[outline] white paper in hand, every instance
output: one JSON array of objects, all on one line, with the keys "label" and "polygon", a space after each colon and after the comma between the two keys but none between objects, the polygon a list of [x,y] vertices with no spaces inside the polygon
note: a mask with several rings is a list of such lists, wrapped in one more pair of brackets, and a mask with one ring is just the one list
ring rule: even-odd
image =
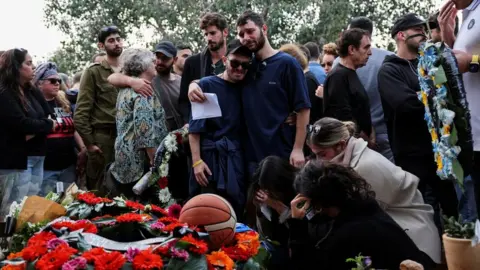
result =
[{"label": "white paper in hand", "polygon": [[221,108],[220,108],[217,95],[213,93],[204,93],[205,97],[206,97],[206,101],[202,103],[193,102],[191,103],[192,115],[192,119],[195,120],[211,118],[220,117],[222,116]]}]

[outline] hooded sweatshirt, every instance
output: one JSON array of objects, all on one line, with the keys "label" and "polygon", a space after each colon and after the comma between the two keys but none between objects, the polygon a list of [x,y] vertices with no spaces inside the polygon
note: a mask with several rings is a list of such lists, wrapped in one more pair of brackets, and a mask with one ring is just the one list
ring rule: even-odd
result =
[{"label": "hooded sweatshirt", "polygon": [[387,127],[389,139],[394,156],[397,165],[407,170],[421,178],[423,173],[418,173],[404,168],[405,163],[416,162],[420,160],[422,163],[417,166],[429,167],[434,166],[433,174],[435,171],[434,158],[430,134],[428,130],[427,124],[424,118],[425,110],[424,106],[417,96],[420,90],[417,73],[417,66],[418,60],[406,60],[394,55],[386,56],[378,75],[378,86],[382,101],[384,116]]}]

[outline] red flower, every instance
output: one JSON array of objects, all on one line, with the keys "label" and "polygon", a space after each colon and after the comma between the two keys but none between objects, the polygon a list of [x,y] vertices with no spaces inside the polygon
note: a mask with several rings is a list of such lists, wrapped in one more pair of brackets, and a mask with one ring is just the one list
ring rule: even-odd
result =
[{"label": "red flower", "polygon": [[21,257],[25,260],[31,262],[35,260],[39,257],[45,255],[48,251],[46,244],[43,246],[39,246],[41,245],[35,246],[28,246],[21,251],[22,256]]},{"label": "red flower", "polygon": [[1,268],[3,270],[25,270],[26,268],[26,264],[24,263],[16,265],[7,265]]},{"label": "red flower", "polygon": [[95,221],[102,219],[112,218],[112,216],[110,215],[106,215],[102,216],[96,217],[90,220]]},{"label": "red flower", "polygon": [[157,182],[157,183],[161,190],[162,189],[163,189],[167,187],[168,185],[168,178],[166,177],[160,177]]},{"label": "red flower", "polygon": [[143,221],[143,216],[139,214],[131,213],[127,213],[116,217],[116,222],[119,223],[131,223],[136,222],[138,223]]},{"label": "red flower", "polygon": [[75,231],[82,229],[86,233],[92,233],[96,234],[98,231],[97,227],[94,224],[87,220],[81,220],[74,222],[68,221],[58,222],[52,225],[52,227],[56,229],[67,228],[70,232]]},{"label": "red flower", "polygon": [[159,214],[164,216],[168,216],[168,212],[162,208],[153,204],[151,204],[152,210],[154,213]]},{"label": "red flower", "polygon": [[188,248],[189,251],[200,255],[205,254],[208,250],[208,246],[206,242],[202,240],[195,239],[190,233],[189,235],[185,236],[179,240],[181,241],[189,243],[190,245]]},{"label": "red flower", "polygon": [[164,226],[166,227],[162,230],[165,232],[170,232],[174,230],[174,229],[178,227],[182,227],[185,225],[182,223],[171,223],[171,224]]},{"label": "red flower", "polygon": [[164,256],[169,256],[170,252],[170,246],[168,245],[164,245],[160,247],[159,247],[154,250],[154,253]]},{"label": "red flower", "polygon": [[236,261],[247,261],[250,257],[250,256],[249,252],[240,248],[236,246],[231,246],[233,247],[222,247],[222,249],[221,250],[225,252],[230,258]]},{"label": "red flower", "polygon": [[183,138],[181,133],[174,133],[176,137],[176,141],[178,145],[182,144],[183,142]]},{"label": "red flower", "polygon": [[77,250],[68,246],[67,244],[62,244],[56,248],[39,259],[35,264],[35,268],[39,270],[60,270],[63,264],[69,260],[71,256],[77,253]]},{"label": "red flower", "polygon": [[129,208],[136,210],[142,210],[142,212],[145,208],[145,206],[139,203],[132,201],[127,200],[126,202],[126,206]]},{"label": "red flower", "polygon": [[105,253],[97,257],[96,257],[94,265],[96,270],[117,270],[122,268],[126,261],[125,257],[119,252],[114,251],[109,253],[105,252]]},{"label": "red flower", "polygon": [[162,259],[159,255],[155,254],[149,249],[148,250],[144,250],[139,253],[135,257],[133,261],[133,269],[136,270],[142,270],[157,269],[159,270],[163,268],[163,263]]},{"label": "red flower", "polygon": [[163,223],[167,225],[167,224],[174,223],[179,223],[179,220],[177,218],[169,217],[163,217],[158,220],[158,221]]},{"label": "red flower", "polygon": [[37,234],[36,234],[28,240],[27,245],[28,246],[44,246],[46,247],[47,242],[52,239],[57,238],[53,233],[44,231]]},{"label": "red flower", "polygon": [[179,218],[182,208],[183,207],[178,204],[173,204],[168,208],[168,212],[169,216],[177,219]]},{"label": "red flower", "polygon": [[81,256],[86,259],[88,263],[92,263],[96,261],[95,260],[107,252],[102,248],[93,248],[83,253]]},{"label": "red flower", "polygon": [[105,198],[98,197],[92,193],[90,192],[87,192],[83,193],[77,194],[77,200],[84,202],[87,204],[91,205],[95,205],[101,203],[111,203],[112,201],[112,200]]}]

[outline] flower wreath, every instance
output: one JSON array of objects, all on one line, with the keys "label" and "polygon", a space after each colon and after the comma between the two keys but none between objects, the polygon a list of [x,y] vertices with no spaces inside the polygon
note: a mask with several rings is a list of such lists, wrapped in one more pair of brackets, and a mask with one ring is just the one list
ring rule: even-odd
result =
[{"label": "flower wreath", "polygon": [[472,147],[472,140],[470,124],[470,115],[466,95],[456,61],[450,49],[446,47],[443,43],[432,44],[427,42],[422,45],[419,50],[418,77],[421,90],[418,94],[418,98],[425,106],[425,118],[431,137],[435,161],[437,165],[437,174],[442,180],[449,179],[455,179],[461,185],[463,185],[464,169],[459,161],[460,152],[463,151],[465,159],[468,162]]},{"label": "flower wreath", "polygon": [[157,149],[155,156],[154,165],[149,173],[140,179],[133,189],[135,193],[139,195],[148,187],[154,186],[158,187],[158,198],[162,207],[166,207],[175,203],[168,188],[169,164],[172,155],[176,154],[179,149],[179,147],[188,137],[189,132],[187,126],[168,133]]}]

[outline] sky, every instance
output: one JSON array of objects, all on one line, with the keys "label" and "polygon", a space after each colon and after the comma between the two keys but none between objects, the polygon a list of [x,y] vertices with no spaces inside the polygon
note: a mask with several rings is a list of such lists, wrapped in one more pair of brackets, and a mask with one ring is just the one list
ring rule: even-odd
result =
[{"label": "sky", "polygon": [[[7,10],[16,11],[21,10],[21,17],[18,12],[2,12],[0,19],[0,50],[5,50],[18,47],[28,49],[35,61],[41,61],[60,46],[60,43],[64,38],[61,32],[54,28],[47,28],[45,25],[43,8],[44,10],[45,0],[0,0],[0,5],[3,10]],[[438,7],[444,0],[438,0]]]}]

